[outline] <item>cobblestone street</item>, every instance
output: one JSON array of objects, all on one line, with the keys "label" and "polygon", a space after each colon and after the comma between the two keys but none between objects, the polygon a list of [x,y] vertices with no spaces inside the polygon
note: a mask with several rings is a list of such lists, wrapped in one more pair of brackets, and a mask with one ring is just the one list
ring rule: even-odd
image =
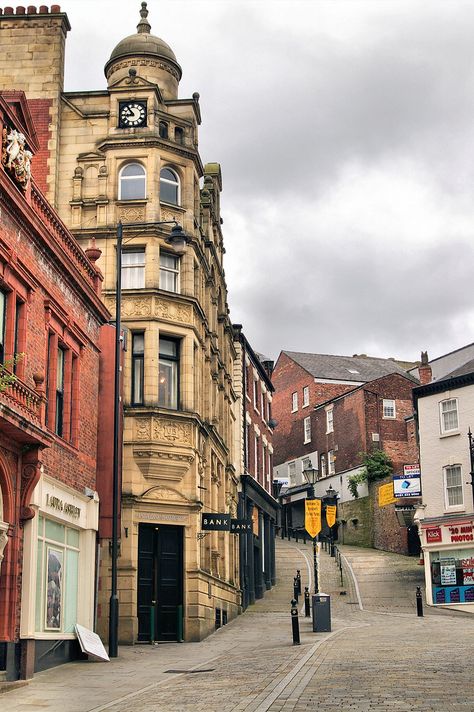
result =
[{"label": "cobblestone street", "polygon": [[[311,545],[277,540],[278,585],[244,614],[200,644],[120,647],[120,657],[109,664],[78,663],[66,665],[37,675],[28,686],[5,694],[0,703],[9,712],[41,711],[58,712],[221,712],[303,711],[321,709],[325,712],[387,710],[411,710],[419,712],[470,711],[474,708],[474,683],[467,662],[471,653],[474,623],[468,615],[447,611],[433,611],[425,605],[425,617],[417,618],[415,610],[415,587],[421,583],[422,569],[415,560],[383,552],[343,547],[344,577],[342,588],[339,567],[324,551],[321,555],[321,588],[331,595],[332,633],[313,633],[310,619],[300,615],[301,646],[292,646],[289,604],[295,570],[300,568],[304,586],[308,584],[312,571]],[[351,567],[356,579],[348,574]]]}]

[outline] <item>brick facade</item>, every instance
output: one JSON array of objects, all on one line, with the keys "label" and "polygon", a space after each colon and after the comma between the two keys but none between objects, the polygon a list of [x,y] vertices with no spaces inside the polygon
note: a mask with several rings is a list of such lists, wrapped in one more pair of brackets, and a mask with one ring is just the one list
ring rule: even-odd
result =
[{"label": "brick facade", "polygon": [[[314,443],[304,443],[304,418],[309,416],[313,407],[350,390],[352,386],[336,383],[322,383],[316,382],[313,376],[286,354],[282,352],[279,357],[272,375],[272,380],[275,390],[273,401],[273,416],[277,423],[273,438],[274,446],[274,464],[278,465],[294,458],[303,456],[315,450]],[[307,386],[309,393],[308,406],[303,406],[303,390]],[[292,394],[297,393],[298,403],[297,411],[293,411],[292,404]]]},{"label": "brick facade", "polygon": [[[50,513],[61,521],[71,512],[70,523],[85,528],[97,505],[84,491],[95,492],[98,430],[97,415],[100,329],[110,316],[100,298],[100,275],[46,201],[35,181],[36,167],[34,156],[32,162],[32,179],[21,186],[3,154],[0,176],[0,296],[4,310],[1,337],[3,351],[1,360],[8,362],[15,354],[22,353],[15,370],[15,381],[0,394],[0,535],[5,531],[3,562],[0,557],[0,656],[11,678],[21,674],[14,661],[20,651],[22,677],[31,676],[35,665],[35,627],[27,611],[36,609],[30,599],[35,597],[36,574],[33,570],[37,548],[38,512],[43,516],[53,493],[61,493]],[[5,151],[10,133],[20,129],[25,136],[25,147],[33,153],[39,149],[35,128],[22,92],[8,92],[0,96],[0,133]],[[54,358],[64,359],[63,381]],[[39,172],[44,170],[44,161],[39,157]],[[50,637],[61,638],[60,629]],[[25,559],[30,573],[25,575]]]}]

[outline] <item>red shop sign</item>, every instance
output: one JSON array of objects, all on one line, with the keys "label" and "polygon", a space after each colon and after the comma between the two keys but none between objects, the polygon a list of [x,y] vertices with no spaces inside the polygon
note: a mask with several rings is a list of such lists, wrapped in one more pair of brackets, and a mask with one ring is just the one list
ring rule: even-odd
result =
[{"label": "red shop sign", "polygon": [[426,528],[426,540],[428,544],[442,541],[442,533],[440,527]]}]

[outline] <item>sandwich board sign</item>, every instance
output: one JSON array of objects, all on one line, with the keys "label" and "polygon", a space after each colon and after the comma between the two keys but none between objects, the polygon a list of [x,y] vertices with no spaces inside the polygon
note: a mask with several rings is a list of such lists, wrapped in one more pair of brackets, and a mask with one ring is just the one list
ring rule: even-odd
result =
[{"label": "sandwich board sign", "polygon": [[109,657],[99,636],[95,633],[78,624],[75,625],[75,630],[82,652],[87,654],[90,657],[97,660],[106,661],[110,661]]}]

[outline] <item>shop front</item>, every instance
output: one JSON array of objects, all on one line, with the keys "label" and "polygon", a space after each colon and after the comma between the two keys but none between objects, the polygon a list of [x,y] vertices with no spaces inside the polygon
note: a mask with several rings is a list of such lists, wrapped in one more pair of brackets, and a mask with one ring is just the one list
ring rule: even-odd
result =
[{"label": "shop front", "polygon": [[94,626],[96,553],[96,534],[98,526],[98,497],[92,490],[84,495],[43,475],[34,491],[31,506],[35,511],[35,516],[25,523],[20,634],[24,664],[34,673],[81,656],[75,633],[76,622],[91,630]]},{"label": "shop front", "polygon": [[425,520],[421,521],[421,532],[425,561],[426,598],[428,605],[440,605],[448,607],[452,607],[474,613],[474,517],[470,516],[456,516]]}]

